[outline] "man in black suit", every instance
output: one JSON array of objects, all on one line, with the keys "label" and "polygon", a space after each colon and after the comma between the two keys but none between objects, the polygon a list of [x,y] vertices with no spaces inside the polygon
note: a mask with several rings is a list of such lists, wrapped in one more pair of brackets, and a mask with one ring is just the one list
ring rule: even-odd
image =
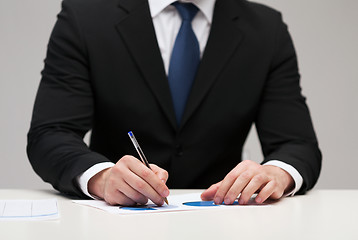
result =
[{"label": "man in black suit", "polygon": [[[112,204],[132,205],[138,203],[143,204],[149,199],[160,205],[169,193],[169,188],[208,188],[202,195],[202,199],[231,204],[240,195],[239,202],[245,204],[254,193],[258,191],[257,202],[261,203],[270,197],[275,199],[298,192],[303,193],[312,188],[318,179],[321,166],[321,156],[305,100],[301,93],[296,56],[290,35],[278,12],[264,6],[242,0],[190,0],[198,10],[191,23],[198,42],[200,59],[182,114],[178,118],[174,95],[176,91],[168,80],[170,69],[171,53],[181,22],[181,16],[171,0],[64,0],[61,12],[50,39],[45,65],[35,104],[31,126],[28,136],[28,155],[35,172],[61,192],[82,196],[97,196]],[[249,160],[241,161],[242,147],[253,123],[256,127],[265,157],[261,165]],[[151,163],[154,172],[148,170],[137,158],[127,134],[132,129]],[[92,129],[90,147],[83,142],[83,136]]]}]

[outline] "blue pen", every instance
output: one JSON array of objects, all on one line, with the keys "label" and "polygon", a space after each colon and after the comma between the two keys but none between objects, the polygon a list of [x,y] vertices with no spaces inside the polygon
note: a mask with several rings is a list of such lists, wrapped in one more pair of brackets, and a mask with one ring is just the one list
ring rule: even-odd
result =
[{"label": "blue pen", "polygon": [[[140,157],[141,161],[150,169],[152,170],[147,159],[144,154],[144,153],[139,145],[139,144],[136,139],[132,131],[131,131],[129,132],[128,133],[128,134],[137,152]],[[165,201],[168,206],[169,204],[167,198],[164,198],[164,202]]]}]

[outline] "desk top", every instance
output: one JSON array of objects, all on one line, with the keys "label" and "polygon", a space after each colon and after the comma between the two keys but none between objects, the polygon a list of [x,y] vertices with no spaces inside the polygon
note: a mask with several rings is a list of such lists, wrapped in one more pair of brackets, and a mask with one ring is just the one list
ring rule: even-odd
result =
[{"label": "desk top", "polygon": [[[52,190],[0,190],[0,199],[33,199],[58,198],[60,220],[24,222],[0,222],[0,238],[8,240],[17,239],[32,239],[36,240],[49,239],[53,240],[74,239],[153,239],[157,240],[182,239],[243,239],[247,238],[256,239],[343,239],[358,239],[358,190],[312,190],[305,195],[285,198],[267,207],[243,207],[224,209],[203,210],[186,212],[159,213],[139,215],[121,215],[111,214],[104,211],[73,203],[70,199]],[[170,194],[179,194],[193,192],[193,190],[172,190]]]}]

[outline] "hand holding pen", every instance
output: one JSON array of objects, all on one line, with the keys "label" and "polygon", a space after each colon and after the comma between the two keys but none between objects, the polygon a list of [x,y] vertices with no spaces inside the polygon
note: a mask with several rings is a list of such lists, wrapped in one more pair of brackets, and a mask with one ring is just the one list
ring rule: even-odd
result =
[{"label": "hand holding pen", "polygon": [[165,183],[168,178],[168,172],[154,164],[150,164],[151,168],[150,169],[135,157],[127,155],[121,158],[114,166],[110,166],[106,169],[98,173],[89,180],[88,185],[89,193],[103,199],[111,205],[132,206],[138,204],[146,204],[149,198],[154,203],[160,206],[164,204],[164,200],[169,194],[169,190]]}]

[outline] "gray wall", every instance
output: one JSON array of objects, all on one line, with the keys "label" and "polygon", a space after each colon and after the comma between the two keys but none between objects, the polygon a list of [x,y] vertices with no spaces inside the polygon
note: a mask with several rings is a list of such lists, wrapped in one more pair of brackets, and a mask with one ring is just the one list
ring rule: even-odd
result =
[{"label": "gray wall", "polygon": [[[302,78],[302,84],[304,95],[308,97],[308,102],[323,154],[323,164],[322,173],[316,188],[358,188],[358,165],[357,154],[358,148],[356,140],[358,132],[357,120],[358,86],[358,27],[358,1],[354,0],[270,0],[265,1],[259,0],[281,11],[293,37],[298,54]],[[40,78],[40,73],[45,55],[47,42],[57,14],[60,9],[60,1],[48,0],[27,1],[23,0],[0,0],[0,183],[0,188],[49,188],[32,170],[25,153],[26,135],[29,125],[33,103]],[[250,158],[259,162],[262,157],[255,131],[252,131],[246,145]]]}]

